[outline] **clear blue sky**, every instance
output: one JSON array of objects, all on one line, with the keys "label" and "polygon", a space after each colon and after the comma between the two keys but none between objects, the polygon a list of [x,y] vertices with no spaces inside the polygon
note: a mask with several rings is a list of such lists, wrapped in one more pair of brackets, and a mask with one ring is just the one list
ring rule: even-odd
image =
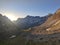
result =
[{"label": "clear blue sky", "polygon": [[60,9],[60,0],[0,0],[0,13],[4,14],[5,13],[12,13],[16,16],[24,17],[28,15],[35,16],[44,16],[48,14],[49,13],[54,13],[59,7]]}]

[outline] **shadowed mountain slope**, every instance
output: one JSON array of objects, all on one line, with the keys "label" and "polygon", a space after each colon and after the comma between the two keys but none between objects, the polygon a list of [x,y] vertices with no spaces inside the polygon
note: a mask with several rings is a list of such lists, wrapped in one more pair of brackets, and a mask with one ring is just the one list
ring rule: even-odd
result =
[{"label": "shadowed mountain slope", "polygon": [[11,35],[15,34],[17,30],[17,28],[15,24],[9,20],[6,16],[2,16],[2,14],[0,14],[0,39],[4,39],[9,37]]},{"label": "shadowed mountain slope", "polygon": [[37,26],[42,24],[46,21],[48,17],[49,17],[53,14],[48,14],[50,15],[42,17],[36,16],[29,16],[29,15],[24,18],[20,18],[14,23],[21,29],[26,29]]}]

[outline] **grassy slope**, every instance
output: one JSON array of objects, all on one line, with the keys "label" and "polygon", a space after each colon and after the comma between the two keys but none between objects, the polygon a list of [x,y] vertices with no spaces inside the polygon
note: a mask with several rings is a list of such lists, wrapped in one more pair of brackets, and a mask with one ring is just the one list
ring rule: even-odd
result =
[{"label": "grassy slope", "polygon": [[5,40],[2,42],[0,42],[0,45],[59,45],[60,44],[60,40],[57,40],[53,41],[50,39],[49,41],[41,42],[34,42],[31,40],[27,41],[21,37],[19,36],[13,39]]}]

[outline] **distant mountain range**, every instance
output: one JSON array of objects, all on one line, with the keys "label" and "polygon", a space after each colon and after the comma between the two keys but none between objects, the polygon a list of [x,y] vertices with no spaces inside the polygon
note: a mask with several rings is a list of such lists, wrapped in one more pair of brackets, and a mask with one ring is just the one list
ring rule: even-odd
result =
[{"label": "distant mountain range", "polygon": [[49,17],[53,14],[49,14],[49,15],[43,17],[35,16],[29,16],[29,15],[24,18],[20,18],[14,23],[21,29],[26,29],[30,28],[43,24],[48,18]]}]

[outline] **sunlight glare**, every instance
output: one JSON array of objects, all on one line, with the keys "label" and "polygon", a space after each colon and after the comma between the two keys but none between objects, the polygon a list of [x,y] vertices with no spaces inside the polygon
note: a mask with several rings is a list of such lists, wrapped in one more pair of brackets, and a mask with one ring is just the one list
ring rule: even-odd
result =
[{"label": "sunlight glare", "polygon": [[8,17],[11,21],[17,20],[17,18],[14,14],[10,13],[5,13],[4,15]]}]

